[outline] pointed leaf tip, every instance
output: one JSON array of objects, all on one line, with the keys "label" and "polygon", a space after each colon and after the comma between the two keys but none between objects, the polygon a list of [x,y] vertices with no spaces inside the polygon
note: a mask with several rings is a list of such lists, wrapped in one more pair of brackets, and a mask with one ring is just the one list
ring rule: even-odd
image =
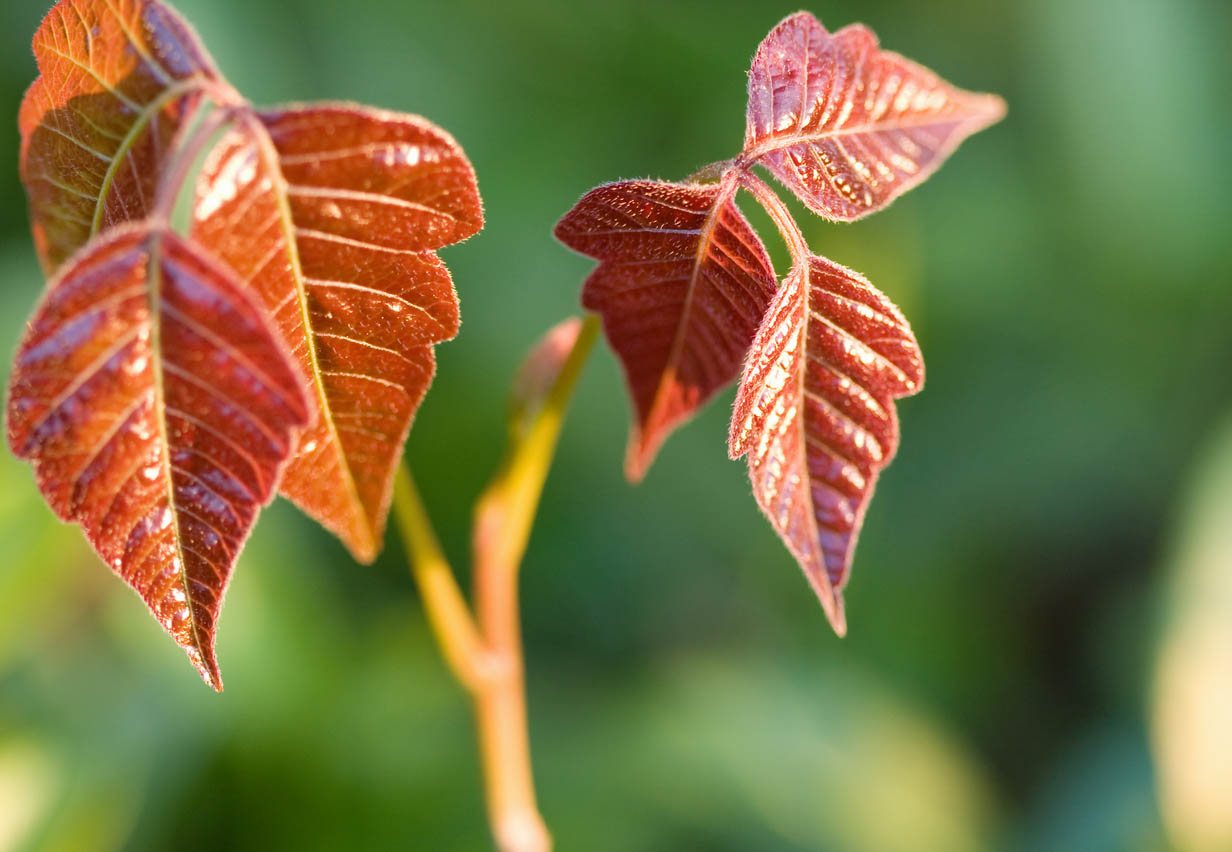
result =
[{"label": "pointed leaf tip", "polygon": [[733,459],[746,455],[755,499],[812,584],[837,634],[847,631],[841,591],[847,581],[857,536],[877,478],[897,450],[899,431],[893,399],[917,392],[924,382],[923,360],[911,329],[895,306],[860,275],[816,255],[794,267],[775,296],[757,332],[736,397],[728,446]]},{"label": "pointed leaf tip", "polygon": [[602,315],[606,337],[620,359],[635,408],[625,465],[626,477],[635,482],[641,480],[666,436],[694,414],[717,390],[736,378],[759,321],[775,290],[775,276],[764,246],[733,201],[736,183],[732,172],[717,184],[683,184],[643,180],[607,184],[589,192],[556,224],[555,235],[568,247],[601,261],[584,285],[581,305]]},{"label": "pointed leaf tip", "polygon": [[761,163],[818,215],[837,220],[853,221],[880,209],[930,176],[966,137],[1002,119],[1006,103],[998,96],[968,92],[951,85],[926,68],[879,47],[876,36],[867,27],[855,23],[831,35],[813,15],[802,11],[781,21],[759,46],[749,73],[748,105],[744,163]]},{"label": "pointed leaf tip", "polygon": [[78,523],[98,555],[135,590],[213,688],[222,689],[213,643],[222,599],[238,554],[262,506],[273,496],[282,466],[307,415],[301,380],[277,336],[233,274],[189,242],[158,225],[139,223],[113,228],[65,264],[36,309],[18,349],[9,385],[8,437],[13,453],[32,462],[38,487],[61,520]]}]

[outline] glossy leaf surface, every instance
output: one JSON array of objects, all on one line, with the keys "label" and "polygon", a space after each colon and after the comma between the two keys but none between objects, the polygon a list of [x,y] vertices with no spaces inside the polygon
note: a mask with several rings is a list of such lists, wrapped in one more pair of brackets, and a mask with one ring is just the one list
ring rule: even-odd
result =
[{"label": "glossy leaf surface", "polygon": [[473,169],[451,136],[421,118],[346,105],[323,105],[263,113],[260,124],[236,129],[209,158],[202,180],[194,234],[248,278],[291,345],[307,377],[315,416],[287,470],[280,490],[312,517],[339,536],[359,561],[371,561],[380,550],[396,467],[415,412],[436,370],[432,344],[452,338],[459,327],[458,304],[450,275],[433,250],[470,236],[482,226],[482,211]]},{"label": "glossy leaf surface", "polygon": [[729,440],[731,458],[747,455],[754,497],[814,587],[836,632],[845,634],[846,625],[841,591],[847,581],[855,542],[878,475],[897,450],[899,434],[894,398],[918,392],[925,378],[922,357],[910,327],[896,307],[863,277],[823,258],[813,257],[796,265],[783,283],[758,330],[736,397]]},{"label": "glossy leaf surface", "polygon": [[144,224],[113,229],[65,266],[34,313],[16,356],[9,392],[7,437],[15,454],[31,460],[40,490],[61,519],[79,523],[98,554],[138,593],[212,687],[222,689],[214,651],[216,623],[230,572],[261,506],[273,496],[282,464],[307,416],[300,377],[258,305],[249,299],[234,274],[170,231]]},{"label": "glossy leaf surface", "polygon": [[1005,113],[1004,101],[995,96],[968,92],[952,86],[927,69],[892,52],[880,50],[875,34],[861,24],[850,25],[831,35],[813,15],[803,12],[792,15],[775,27],[758,48],[749,75],[749,95],[744,163],[761,163],[817,214],[836,220],[853,220],[874,212],[929,177],[966,137],[999,120]]},{"label": "glossy leaf surface", "polygon": [[172,138],[206,89],[223,98],[231,95],[189,26],[165,6],[151,0],[62,0],[48,13],[32,41],[40,75],[27,92],[20,109],[21,173],[28,195],[34,240],[45,271],[50,274],[94,234],[113,224],[151,216],[154,195]]},{"label": "glossy leaf surface", "polygon": [[622,362],[635,411],[625,468],[630,480],[641,480],[667,434],[687,419],[719,389],[737,377],[745,354],[775,289],[775,274],[763,245],[734,203],[735,181],[728,179],[713,185],[681,184],[651,181],[629,181],[602,186],[585,195],[556,226],[556,235],[565,245],[602,262],[587,279],[582,295],[583,307],[601,313],[607,338]]}]

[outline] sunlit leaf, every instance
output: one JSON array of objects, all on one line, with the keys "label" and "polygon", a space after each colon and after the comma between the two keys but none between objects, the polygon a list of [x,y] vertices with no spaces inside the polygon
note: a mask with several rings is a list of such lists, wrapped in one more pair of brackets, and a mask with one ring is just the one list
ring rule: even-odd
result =
[{"label": "sunlit leaf", "polygon": [[281,466],[307,416],[301,379],[259,306],[248,298],[234,274],[164,227],[144,223],[113,229],[70,262],[50,285],[19,346],[9,388],[8,438],[15,455],[32,460],[39,489],[60,518],[79,523],[98,554],[136,590],[212,687],[222,689],[213,647],[216,623],[229,574],[260,508],[274,494]]},{"label": "sunlit leaf", "polygon": [[556,227],[556,236],[570,248],[602,261],[584,284],[582,306],[601,313],[607,338],[621,360],[636,411],[624,468],[631,481],[642,478],[663,440],[723,386],[734,379],[775,287],[775,275],[764,247],[733,201],[736,184],[730,177],[717,184],[697,185],[633,180],[601,186],[584,196]]},{"label": "sunlit leaf", "polygon": [[206,91],[219,100],[235,99],[187,23],[157,0],[62,0],[47,15],[32,41],[40,74],[26,94],[20,109],[21,173],[27,191],[35,243],[46,273],[50,274],[94,234],[111,225],[151,216],[155,191],[172,138]]},{"label": "sunlit leaf", "polygon": [[880,50],[875,34],[861,24],[851,25],[831,35],[813,15],[801,11],[785,19],[770,32],[757,51],[749,75],[749,98],[743,163],[762,163],[817,214],[833,219],[853,220],[874,212],[931,175],[966,137],[999,120],[1005,113],[1004,101],[995,96],[968,92],[950,85],[930,71],[892,52]]},{"label": "sunlit leaf", "polygon": [[841,591],[848,577],[853,548],[878,475],[896,452],[899,434],[894,398],[918,392],[924,380],[923,360],[912,332],[898,309],[863,277],[825,259],[814,257],[796,265],[783,283],[758,330],[736,398],[729,441],[729,452],[734,459],[746,454],[755,498],[811,583],[835,629],[842,636],[846,627]]},{"label": "sunlit leaf", "polygon": [[473,169],[451,136],[422,118],[347,105],[325,104],[263,113],[259,121],[242,121],[211,154],[202,173],[193,233],[249,281],[292,347],[308,380],[314,418],[285,474],[280,490],[312,517],[339,536],[359,561],[371,561],[380,550],[396,467],[416,409],[436,370],[432,344],[452,338],[458,329],[458,304],[449,273],[433,249],[470,237],[482,226],[482,211]]},{"label": "sunlit leaf", "polygon": [[288,107],[260,114],[279,153],[295,224],[301,235],[339,242],[348,239],[389,250],[412,252],[435,249],[464,240],[482,229],[483,214],[474,171],[458,143],[445,131],[421,117],[349,104],[326,103]]}]

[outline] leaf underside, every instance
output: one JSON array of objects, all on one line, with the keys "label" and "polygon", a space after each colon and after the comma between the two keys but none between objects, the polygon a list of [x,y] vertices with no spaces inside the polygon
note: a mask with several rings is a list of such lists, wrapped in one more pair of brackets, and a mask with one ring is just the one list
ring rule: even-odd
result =
[{"label": "leaf underside", "polygon": [[878,475],[895,454],[900,433],[893,399],[919,391],[924,379],[923,359],[909,325],[895,306],[860,275],[818,256],[794,267],[776,295],[759,328],[736,397],[729,440],[729,453],[733,459],[746,455],[755,499],[806,573],[836,631],[842,636],[846,628],[841,591],[848,580],[852,551]]},{"label": "leaf underside", "polygon": [[568,247],[602,261],[584,284],[582,305],[601,314],[607,339],[620,357],[636,411],[624,468],[631,481],[641,479],[667,434],[687,419],[719,389],[734,380],[775,287],[775,275],[766,250],[733,201],[735,186],[731,181],[706,185],[678,184],[654,181],[629,181],[602,186],[585,195],[556,226],[556,236]]},{"label": "leaf underside", "polygon": [[37,484],[54,511],[64,520],[80,523],[96,551],[143,598],[161,624],[185,650],[209,685],[222,689],[214,653],[215,623],[232,567],[260,507],[273,496],[282,464],[308,414],[299,378],[291,368],[278,337],[231,272],[180,237],[156,225],[141,223],[113,229],[66,265],[37,308],[16,354],[7,411],[9,443],[14,453],[33,462]]}]

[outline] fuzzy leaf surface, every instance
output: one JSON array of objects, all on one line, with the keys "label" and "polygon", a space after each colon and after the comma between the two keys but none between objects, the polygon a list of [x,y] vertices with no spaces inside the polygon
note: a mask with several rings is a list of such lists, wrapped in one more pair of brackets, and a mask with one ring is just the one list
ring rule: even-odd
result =
[{"label": "fuzzy leaf surface", "polygon": [[716,184],[685,184],[643,180],[620,182],[599,187],[586,194],[556,226],[555,234],[566,246],[602,262],[586,280],[581,299],[583,307],[601,314],[607,339],[621,360],[635,410],[625,466],[628,478],[640,481],[667,435],[694,414],[715,392],[738,376],[741,364],[775,288],[775,274],[763,244],[734,203],[735,174]]},{"label": "fuzzy leaf surface", "polygon": [[894,398],[917,393],[924,381],[923,359],[910,327],[894,304],[860,275],[816,255],[795,266],[775,296],[756,335],[736,398],[728,444],[732,459],[746,455],[756,501],[807,576],[836,632],[843,636],[846,626],[841,590],[847,582],[856,539],[877,478],[897,450],[899,434]]},{"label": "fuzzy leaf surface", "polygon": [[222,689],[214,648],[216,624],[224,592],[239,551],[259,511],[274,493],[280,469],[308,415],[300,378],[260,307],[249,298],[234,274],[187,241],[155,224],[115,227],[64,266],[35,311],[17,352],[9,390],[8,440],[15,455],[31,460],[38,486],[59,518],[80,524],[94,549],[138,594],[212,687]]},{"label": "fuzzy leaf surface", "polygon": [[226,98],[230,92],[188,24],[157,0],[61,0],[47,15],[33,38],[33,47],[40,75],[26,93],[19,114],[21,176],[27,192],[34,239],[45,273],[50,275],[94,234],[116,223],[138,220],[152,214],[154,194],[174,135],[207,90]]},{"label": "fuzzy leaf surface", "polygon": [[482,211],[473,169],[451,136],[422,118],[339,103],[274,110],[238,124],[209,155],[199,182],[193,234],[246,279],[287,340],[307,380],[312,416],[282,481],[281,492],[342,540],[358,561],[372,561],[380,549],[392,491],[393,476],[415,412],[431,382],[435,368],[433,344],[452,338],[459,327],[458,304],[450,274],[433,249],[467,238],[482,227]]},{"label": "fuzzy leaf surface", "polygon": [[930,176],[966,137],[998,121],[1005,114],[1005,103],[997,96],[967,92],[948,83],[929,70],[892,52],[881,50],[872,31],[857,23],[832,34],[810,13],[800,12],[786,18],[770,32],[757,51],[750,72],[744,164],[761,163],[818,215],[837,220],[855,220],[876,211]]}]

